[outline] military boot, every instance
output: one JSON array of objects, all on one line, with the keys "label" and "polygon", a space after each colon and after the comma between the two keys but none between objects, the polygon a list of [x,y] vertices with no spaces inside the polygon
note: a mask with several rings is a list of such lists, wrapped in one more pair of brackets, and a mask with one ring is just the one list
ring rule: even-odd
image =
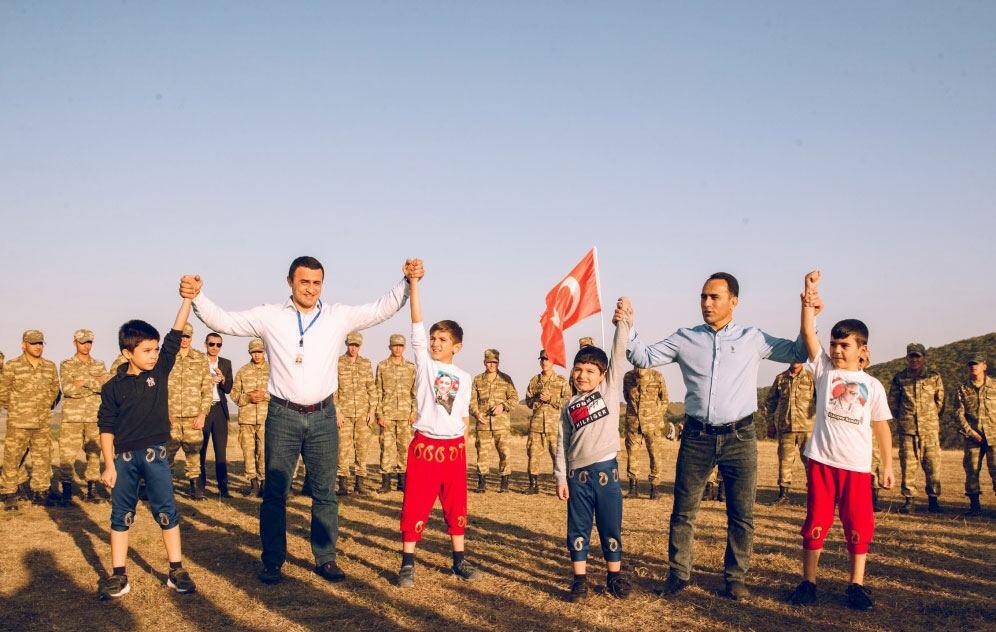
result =
[{"label": "military boot", "polygon": [[474,491],[477,493],[486,493],[486,480],[484,475],[479,473],[478,476],[478,487]]},{"label": "military boot", "polygon": [[707,482],[705,486],[701,501],[709,501],[714,499],[715,487],[714,483]]},{"label": "military boot", "polygon": [[902,506],[898,510],[899,513],[904,514],[909,514],[913,512],[914,506],[912,497],[906,497]]},{"label": "military boot", "polygon": [[530,495],[535,495],[539,494],[539,489],[537,477],[531,474],[529,476],[529,487],[526,493]]},{"label": "military boot", "polygon": [[654,481],[650,481],[649,499],[656,500],[659,496],[656,486]]},{"label": "military boot", "polygon": [[928,512],[933,513],[943,513],[943,511],[936,496],[928,496]]},{"label": "military boot", "polygon": [[881,507],[879,501],[878,487],[872,482],[872,487],[871,491],[872,497],[872,502],[873,512],[877,513],[881,511]]},{"label": "military boot", "polygon": [[406,474],[400,472],[397,476],[397,487],[398,491],[403,492],[405,491],[406,478]]},{"label": "military boot", "polygon": [[390,474],[382,474],[382,482],[380,488],[376,491],[381,494],[391,492],[391,478]]},{"label": "military boot", "polygon": [[92,481],[87,481],[87,490],[85,494],[85,501],[92,503],[99,503],[100,499],[95,491],[96,482]]},{"label": "military boot", "polygon": [[628,485],[628,491],[625,498],[639,498],[638,484],[636,480],[631,478]]},{"label": "military boot", "polygon": [[258,486],[257,497],[262,498],[264,493],[265,481],[264,479],[260,479],[258,482]]},{"label": "military boot", "polygon": [[980,501],[980,496],[977,492],[976,494],[969,494],[968,497],[970,502],[970,506],[964,515],[967,517],[973,517],[980,516],[982,512]]},{"label": "military boot", "polygon": [[338,483],[337,496],[348,496],[350,493],[346,483],[346,476],[339,476],[337,479]]},{"label": "military boot", "polygon": [[204,499],[203,493],[196,478],[194,478],[189,480],[189,496],[191,500],[199,501]]},{"label": "military boot", "polygon": [[779,486],[779,491],[776,499],[770,504],[774,505],[778,505],[787,504],[789,500],[788,495],[788,488],[784,486]]},{"label": "military boot", "polygon": [[7,494],[3,495],[3,509],[6,511],[18,510],[17,498],[18,499],[16,492],[15,494]]},{"label": "military boot", "polygon": [[260,490],[259,479],[257,478],[252,478],[249,483],[249,486],[244,490],[243,495],[246,497],[250,497],[258,495]]},{"label": "military boot", "polygon": [[59,500],[59,507],[68,507],[72,506],[72,482],[62,482],[61,487],[61,496]]},{"label": "military boot", "polygon": [[358,475],[357,475],[355,479],[354,491],[357,495],[366,496],[366,490],[363,485],[363,477]]},{"label": "military boot", "polygon": [[725,484],[725,481],[716,484],[716,494],[715,498],[717,502],[725,502],[725,492],[724,488]]},{"label": "military boot", "polygon": [[504,475],[500,477],[500,486],[498,490],[497,489],[498,493],[504,493],[509,491],[509,487],[510,475]]},{"label": "military boot", "polygon": [[31,493],[30,489],[29,482],[24,482],[18,485],[16,497],[19,499],[24,500],[31,500]]}]

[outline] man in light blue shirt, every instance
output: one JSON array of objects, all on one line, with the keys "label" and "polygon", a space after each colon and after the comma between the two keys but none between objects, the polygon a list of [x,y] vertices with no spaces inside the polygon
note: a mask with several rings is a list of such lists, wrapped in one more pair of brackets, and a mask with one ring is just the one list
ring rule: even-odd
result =
[{"label": "man in light blue shirt", "polygon": [[[757,328],[733,323],[733,312],[739,300],[739,284],[731,274],[720,272],[710,276],[703,288],[700,302],[704,324],[691,328],[682,328],[662,341],[649,345],[643,344],[634,326],[627,347],[627,357],[636,367],[654,367],[674,362],[680,366],[687,391],[685,405],[686,419],[676,464],[674,503],[670,521],[669,548],[670,571],[666,580],[656,591],[659,595],[674,595],[690,582],[694,522],[707,478],[717,464],[725,485],[728,518],[727,545],[724,561],[725,589],[720,593],[731,599],[743,599],[749,596],[743,581],[749,565],[754,530],[753,509],[756,489],[757,447],[753,415],[757,408],[757,372],[762,359],[786,363],[806,361],[807,352],[801,338],[794,341],[773,337]],[[632,317],[632,307],[626,298],[617,305],[618,317]]]}]

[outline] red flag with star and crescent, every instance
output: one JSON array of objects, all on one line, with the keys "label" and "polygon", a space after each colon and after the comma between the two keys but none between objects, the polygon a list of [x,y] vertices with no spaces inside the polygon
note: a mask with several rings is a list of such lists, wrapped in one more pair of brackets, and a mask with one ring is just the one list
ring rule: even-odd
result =
[{"label": "red flag with star and crescent", "polygon": [[541,316],[540,321],[542,328],[541,339],[543,348],[552,362],[562,367],[566,367],[566,355],[563,337],[564,331],[589,316],[601,312],[598,274],[597,253],[594,246],[571,271],[546,295],[546,309]]}]

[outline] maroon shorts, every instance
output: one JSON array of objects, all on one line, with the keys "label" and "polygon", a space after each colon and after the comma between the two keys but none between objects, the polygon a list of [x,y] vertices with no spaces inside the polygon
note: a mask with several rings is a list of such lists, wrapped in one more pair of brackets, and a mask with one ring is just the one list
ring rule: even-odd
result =
[{"label": "maroon shorts", "polygon": [[835,502],[843,525],[848,551],[853,554],[866,554],[874,532],[874,517],[871,493],[871,474],[841,469],[809,459],[807,467],[808,484],[807,501],[807,516],[801,532],[805,550],[821,550],[826,536],[833,522]]},{"label": "maroon shorts", "polygon": [[441,502],[448,535],[464,535],[467,517],[466,451],[464,438],[444,439],[433,439],[416,432],[408,448],[405,488],[400,523],[403,542],[416,542],[420,540],[427,520],[437,498]]}]

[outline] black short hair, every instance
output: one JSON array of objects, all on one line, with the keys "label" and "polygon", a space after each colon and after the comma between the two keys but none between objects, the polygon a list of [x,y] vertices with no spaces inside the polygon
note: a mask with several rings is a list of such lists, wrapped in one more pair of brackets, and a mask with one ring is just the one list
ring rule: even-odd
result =
[{"label": "black short hair", "polygon": [[857,319],[845,319],[836,323],[831,330],[830,335],[831,339],[843,339],[853,334],[859,345],[866,345],[869,337],[869,332],[867,326],[861,321]]},{"label": "black short hair", "polygon": [[450,333],[455,343],[462,343],[464,333],[462,328],[456,321],[450,320],[441,320],[432,325],[429,331],[430,336],[437,331],[446,332]]},{"label": "black short hair", "polygon": [[128,321],[121,326],[118,333],[119,347],[121,351],[127,350],[133,352],[138,345],[147,340],[151,340],[160,341],[160,335],[156,328],[144,321],[135,319]]},{"label": "black short hair", "polygon": [[725,281],[732,296],[739,297],[739,284],[736,278],[732,274],[725,272],[716,272],[708,277],[707,282],[711,280],[721,280]]},{"label": "black short hair", "polygon": [[213,337],[215,337],[222,340],[222,336],[218,333],[212,331],[207,334],[205,338],[205,342]]},{"label": "black short hair", "polygon": [[575,356],[573,364],[575,366],[579,364],[586,363],[596,365],[603,374],[607,371],[608,363],[608,358],[605,352],[600,348],[590,345],[586,345],[579,350]]},{"label": "black short hair", "polygon": [[293,260],[290,266],[288,274],[288,279],[293,279],[295,271],[300,267],[304,267],[313,270],[321,270],[324,277],[324,268],[320,261],[313,257],[309,256],[300,256]]}]

